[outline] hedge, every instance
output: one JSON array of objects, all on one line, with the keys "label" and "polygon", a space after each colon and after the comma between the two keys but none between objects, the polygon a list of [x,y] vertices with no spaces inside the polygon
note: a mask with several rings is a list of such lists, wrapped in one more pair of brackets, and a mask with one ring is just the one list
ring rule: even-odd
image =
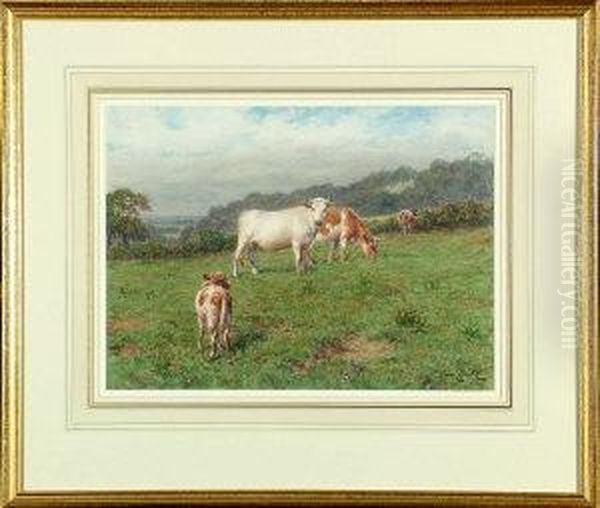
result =
[{"label": "hedge", "polygon": [[117,260],[153,260],[166,258],[189,257],[215,253],[232,250],[236,243],[235,235],[212,230],[199,230],[187,235],[184,239],[169,241],[154,239],[142,242],[134,242],[127,244],[120,244],[109,247],[107,254],[108,259]]},{"label": "hedge", "polygon": [[[127,244],[117,244],[108,248],[107,259],[116,260],[154,260],[168,258],[189,257],[233,250],[236,244],[236,235],[209,229],[202,229],[189,231],[178,240],[168,241],[155,239]],[[493,205],[488,202],[464,201],[418,210],[417,217],[416,229],[424,231],[438,229],[448,229],[489,225],[493,223]],[[396,232],[402,231],[394,215],[381,218],[366,219],[366,223],[373,234]]]},{"label": "hedge", "polygon": [[[442,205],[435,207],[424,208],[416,211],[417,219],[415,229],[423,231],[438,229],[452,229],[460,227],[469,227],[489,225],[493,223],[493,205],[488,202],[465,201]],[[376,234],[401,231],[401,227],[398,222],[395,216],[389,216],[387,217],[370,219],[366,221],[371,233]]]}]

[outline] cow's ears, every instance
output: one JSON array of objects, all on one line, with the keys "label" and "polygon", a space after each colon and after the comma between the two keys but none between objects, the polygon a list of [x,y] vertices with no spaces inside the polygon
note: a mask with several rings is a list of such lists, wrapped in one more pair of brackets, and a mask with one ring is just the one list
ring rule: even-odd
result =
[{"label": "cow's ears", "polygon": [[204,273],[203,276],[202,276],[204,280],[210,280],[211,276],[210,278],[210,274],[206,273]]},{"label": "cow's ears", "polygon": [[307,202],[304,202],[304,206],[307,208],[308,208],[312,209],[312,205],[309,201],[305,201]]}]

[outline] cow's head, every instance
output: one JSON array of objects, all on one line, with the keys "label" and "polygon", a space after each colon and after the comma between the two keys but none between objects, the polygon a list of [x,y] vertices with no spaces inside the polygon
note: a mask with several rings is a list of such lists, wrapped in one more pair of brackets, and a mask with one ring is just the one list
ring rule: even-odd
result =
[{"label": "cow's head", "polygon": [[230,284],[227,278],[223,272],[217,271],[218,272],[207,273],[203,274],[203,278],[205,283],[217,285],[222,287],[226,289],[230,289]]},{"label": "cow's head", "polygon": [[369,235],[363,239],[360,243],[361,248],[365,256],[370,257],[374,257],[377,255],[378,251],[377,239],[374,237]]},{"label": "cow's head", "polygon": [[310,209],[312,217],[316,225],[320,226],[324,219],[327,209],[331,204],[331,203],[328,199],[320,197],[312,199],[306,203],[306,207]]}]

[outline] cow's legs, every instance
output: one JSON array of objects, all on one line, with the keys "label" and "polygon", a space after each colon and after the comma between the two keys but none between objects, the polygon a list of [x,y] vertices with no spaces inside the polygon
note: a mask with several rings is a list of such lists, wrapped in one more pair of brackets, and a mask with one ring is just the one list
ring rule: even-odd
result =
[{"label": "cow's legs", "polygon": [[310,245],[304,245],[301,249],[301,263],[303,271],[307,271],[311,266],[312,265],[312,261],[310,255]]},{"label": "cow's legs", "polygon": [[219,338],[219,333],[218,328],[215,327],[212,331],[210,337],[210,344],[211,348],[209,354],[209,358],[212,359],[216,357]]},{"label": "cow's legs", "polygon": [[222,332],[222,342],[225,350],[230,350],[231,348],[230,330],[227,326]]},{"label": "cow's legs", "polygon": [[247,252],[249,263],[250,261],[252,271],[254,275],[258,274],[259,270],[258,269],[256,258],[256,247],[252,246],[251,245],[248,249],[248,254]]},{"label": "cow's legs", "polygon": [[239,239],[238,244],[234,253],[233,259],[233,263],[232,272],[233,277],[238,277],[238,265],[247,247],[246,241]]},{"label": "cow's legs", "polygon": [[308,246],[306,249],[306,257],[309,268],[310,267],[314,266],[316,263],[316,261],[313,255],[313,249],[315,245],[315,240],[313,240]]},{"label": "cow's legs", "polygon": [[347,257],[347,250],[348,241],[346,237],[342,235],[339,242],[340,258],[342,261],[346,261]]},{"label": "cow's legs", "polygon": [[292,248],[294,255],[296,270],[297,273],[301,273],[303,270],[302,266],[303,258],[303,250],[301,245],[297,243],[293,243]]},{"label": "cow's legs", "polygon": [[202,354],[203,350],[204,328],[204,325],[200,317],[198,317],[198,325],[199,329],[198,329],[197,350],[200,351]]},{"label": "cow's legs", "polygon": [[333,262],[339,245],[339,241],[336,239],[337,240],[332,240],[330,243],[330,247],[328,257],[328,262],[331,263]]}]

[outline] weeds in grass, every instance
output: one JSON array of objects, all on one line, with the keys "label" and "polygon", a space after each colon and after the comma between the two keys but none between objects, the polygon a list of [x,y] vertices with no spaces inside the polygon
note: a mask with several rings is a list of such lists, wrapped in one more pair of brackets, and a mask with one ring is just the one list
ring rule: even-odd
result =
[{"label": "weeds in grass", "polygon": [[426,331],[429,325],[427,318],[418,308],[409,305],[405,305],[397,309],[394,320],[398,326],[412,329],[417,332],[422,332]]},{"label": "weeds in grass", "polygon": [[162,377],[167,379],[171,377],[171,363],[168,357],[156,356],[154,363],[154,370],[156,374]]},{"label": "weeds in grass", "polygon": [[300,287],[300,294],[304,295],[308,295],[313,293],[315,290],[314,280],[309,278],[304,278],[301,283],[299,287]]},{"label": "weeds in grass", "polygon": [[424,285],[427,290],[432,291],[436,291],[440,289],[441,287],[441,282],[437,279],[430,279],[426,280]]},{"label": "weeds in grass", "polygon": [[266,336],[264,331],[255,327],[250,326],[241,330],[237,330],[234,336],[233,349],[236,352],[243,352],[250,347],[256,345],[265,340]]},{"label": "weeds in grass", "polygon": [[479,325],[476,321],[472,320],[467,322],[463,323],[460,329],[462,334],[468,339],[472,341],[480,341],[483,337],[483,333]]},{"label": "weeds in grass", "polygon": [[350,383],[360,376],[367,368],[365,363],[354,362],[350,362],[348,369],[344,372],[342,376],[342,380],[346,383]]}]

